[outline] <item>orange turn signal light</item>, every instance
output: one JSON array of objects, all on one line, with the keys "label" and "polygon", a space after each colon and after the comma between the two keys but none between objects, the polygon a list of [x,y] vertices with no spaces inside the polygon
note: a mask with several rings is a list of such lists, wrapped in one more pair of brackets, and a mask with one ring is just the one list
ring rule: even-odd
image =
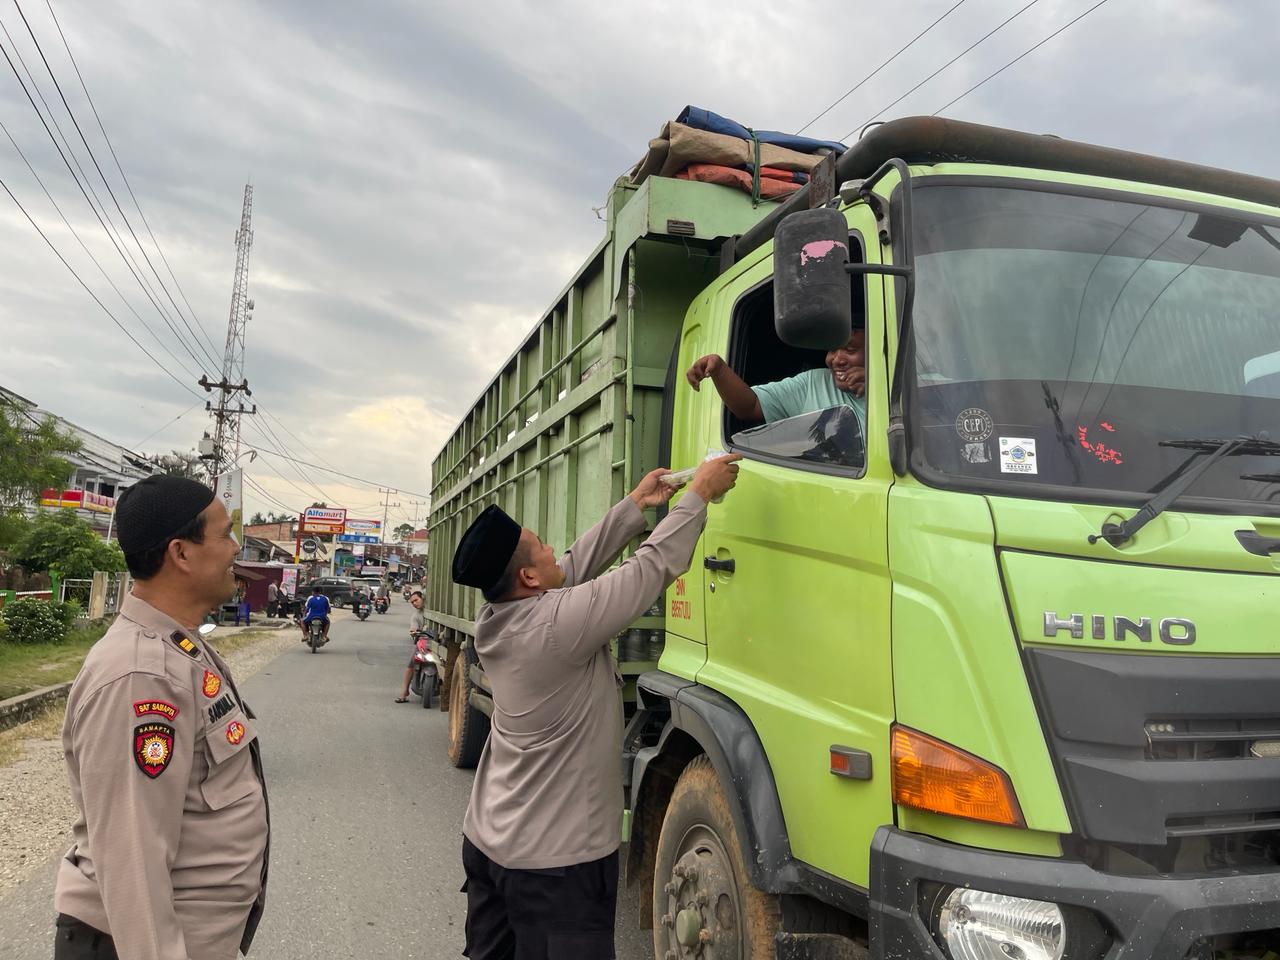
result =
[{"label": "orange turn signal light", "polygon": [[963,818],[1024,828],[1025,822],[1007,774],[999,768],[956,747],[906,727],[894,725],[891,735],[892,783],[895,804]]}]

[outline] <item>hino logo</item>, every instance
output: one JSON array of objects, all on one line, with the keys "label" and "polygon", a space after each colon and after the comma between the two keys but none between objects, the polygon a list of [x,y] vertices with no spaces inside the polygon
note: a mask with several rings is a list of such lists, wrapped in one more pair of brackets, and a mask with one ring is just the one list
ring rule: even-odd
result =
[{"label": "hino logo", "polygon": [[[1145,617],[1135,620],[1120,616],[1093,615],[1087,618],[1082,614],[1073,614],[1065,618],[1059,617],[1056,612],[1044,611],[1044,637],[1055,638],[1060,631],[1068,631],[1073,639],[1083,639],[1088,618],[1092,638],[1096,640],[1107,639],[1108,624],[1111,628],[1111,638],[1118,642],[1133,638],[1145,643],[1153,642],[1153,626],[1151,618]],[[1158,636],[1161,642],[1172,645],[1193,645],[1196,641],[1196,626],[1192,620],[1180,618],[1163,618],[1158,623]]]}]

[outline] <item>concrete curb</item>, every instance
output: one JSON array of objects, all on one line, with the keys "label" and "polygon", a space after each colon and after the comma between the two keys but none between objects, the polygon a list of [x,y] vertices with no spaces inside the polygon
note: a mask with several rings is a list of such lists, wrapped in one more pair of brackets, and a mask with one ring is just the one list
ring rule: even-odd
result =
[{"label": "concrete curb", "polygon": [[26,721],[47,706],[65,699],[72,685],[72,682],[65,682],[16,696],[0,702],[0,730],[7,729]]}]

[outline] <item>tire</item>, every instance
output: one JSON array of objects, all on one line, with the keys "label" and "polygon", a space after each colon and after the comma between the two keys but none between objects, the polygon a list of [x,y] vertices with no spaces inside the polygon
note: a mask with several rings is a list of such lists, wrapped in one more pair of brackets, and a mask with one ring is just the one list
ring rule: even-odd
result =
[{"label": "tire", "polygon": [[458,768],[473,768],[478,762],[489,731],[489,718],[470,704],[469,695],[474,686],[469,675],[470,666],[478,661],[472,647],[468,644],[457,656],[450,674],[449,695],[448,757],[452,765]]},{"label": "tire", "polygon": [[421,693],[422,705],[424,709],[430,709],[432,702],[433,693],[435,678],[427,674],[423,673],[421,681]]},{"label": "tire", "polygon": [[652,895],[654,956],[698,957],[698,935],[711,936],[717,960],[773,960],[774,938],[780,927],[780,898],[758,891],[751,883],[744,864],[729,803],[713,766],[705,756],[696,757],[685,769],[678,780],[665,813],[657,847]]}]

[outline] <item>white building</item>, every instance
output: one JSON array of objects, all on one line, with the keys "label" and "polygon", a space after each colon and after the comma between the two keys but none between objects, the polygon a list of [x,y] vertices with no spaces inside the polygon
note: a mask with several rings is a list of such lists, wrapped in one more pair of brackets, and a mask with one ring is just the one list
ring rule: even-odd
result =
[{"label": "white building", "polygon": [[33,513],[39,508],[72,508],[103,534],[107,531],[115,505],[115,498],[123,489],[155,472],[155,466],[143,455],[105,439],[41,407],[32,401],[0,386],[0,401],[14,405],[37,425],[47,417],[53,417],[59,429],[76,437],[81,443],[80,452],[64,456],[71,464],[71,469],[61,488],[43,491],[29,511]]}]

